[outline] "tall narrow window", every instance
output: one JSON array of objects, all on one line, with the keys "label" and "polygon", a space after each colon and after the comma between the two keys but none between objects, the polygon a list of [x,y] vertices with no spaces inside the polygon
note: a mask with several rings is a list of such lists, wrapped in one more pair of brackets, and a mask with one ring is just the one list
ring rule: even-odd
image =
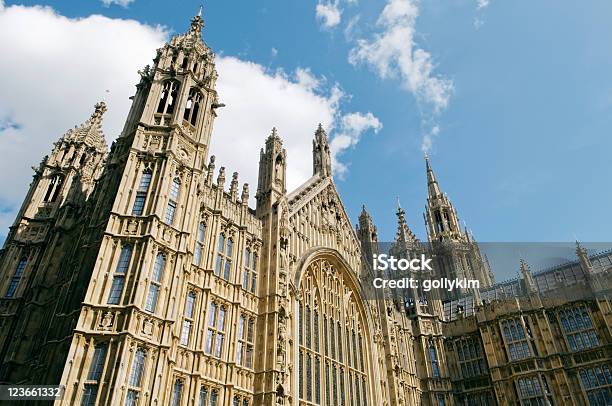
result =
[{"label": "tall narrow window", "polygon": [[164,114],[172,114],[173,112],[177,96],[178,89],[180,84],[176,81],[168,81],[164,83],[157,110],[157,113]]},{"label": "tall narrow window", "polygon": [[172,402],[172,406],[180,406],[181,402],[183,387],[183,383],[181,379],[176,379],[176,380],[173,387]]},{"label": "tall narrow window", "polygon": [[205,352],[215,357],[220,358],[222,354],[223,344],[225,332],[225,316],[226,310],[224,306],[217,306],[213,301],[210,306],[209,317],[209,323]]},{"label": "tall narrow window", "polygon": [[194,292],[189,292],[187,296],[186,301],[183,324],[181,335],[181,345],[187,346],[189,343],[191,333],[193,324],[193,318],[196,296]]},{"label": "tall narrow window", "polygon": [[178,203],[180,193],[180,189],[181,183],[179,178],[175,178],[172,183],[170,187],[169,194],[169,199],[166,210],[165,218],[165,222],[170,225],[172,225],[174,221],[176,210]]},{"label": "tall narrow window", "polygon": [[209,392],[208,387],[204,386],[201,386],[199,394],[199,406],[208,406],[208,396]]},{"label": "tall narrow window", "polygon": [[152,176],[152,171],[149,169],[145,169],[142,174],[140,182],[136,195],[132,211],[132,214],[139,216],[143,214],[146,199],[148,190],[151,182]]},{"label": "tall narrow window", "polygon": [[257,283],[257,273],[258,257],[257,253],[253,253],[252,255],[252,259],[251,278],[250,289],[251,293],[256,293]]},{"label": "tall narrow window", "polygon": [[249,283],[250,279],[251,257],[251,252],[250,248],[246,247],[244,254],[243,269],[243,275],[242,286],[244,290],[248,290]]},{"label": "tall narrow window", "polygon": [[159,294],[161,286],[161,282],[166,259],[164,253],[158,253],[154,265],[152,275],[146,302],[145,309],[150,312],[155,312]]},{"label": "tall narrow window", "polygon": [[120,256],[113,278],[110,292],[107,303],[110,304],[118,304],[121,298],[125,282],[126,274],[128,269],[132,254],[132,245],[123,245]]},{"label": "tall narrow window", "polygon": [[202,256],[204,248],[204,244],[206,231],[206,222],[200,222],[198,226],[194,255],[194,263],[197,267],[201,265]]},{"label": "tall narrow window", "polygon": [[126,401],[126,406],[135,406],[139,397],[142,378],[144,368],[145,356],[145,352],[143,348],[138,347],[134,356],[134,357],[128,383],[129,387],[127,396]]},{"label": "tall narrow window", "polygon": [[430,342],[428,347],[430,360],[432,371],[432,375],[435,379],[440,377],[440,371],[438,358],[437,353],[437,351],[433,342]]},{"label": "tall narrow window", "polygon": [[232,261],[233,246],[233,242],[231,238],[226,239],[224,235],[220,234],[218,242],[218,251],[216,264],[215,269],[215,274],[220,277],[222,277],[227,280],[229,280],[230,276]]},{"label": "tall narrow window", "polygon": [[237,335],[238,341],[236,349],[236,364],[252,369],[253,342],[254,332],[254,325],[255,321],[254,318],[242,314],[239,319],[239,322]]},{"label": "tall narrow window", "polygon": [[83,394],[81,405],[84,406],[91,406],[95,405],[100,379],[102,375],[106,356],[106,344],[97,344],[94,348],[94,350]]},{"label": "tall narrow window", "polygon": [[57,174],[52,177],[49,184],[45,195],[43,200],[46,202],[52,202],[56,201],[57,197],[58,197],[62,187],[64,180],[64,176],[61,174]]},{"label": "tall narrow window", "polygon": [[22,278],[27,262],[27,258],[21,258],[19,261],[11,279],[5,296],[7,298],[11,298],[13,297]]},{"label": "tall narrow window", "polygon": [[200,109],[200,105],[202,98],[202,96],[200,92],[194,88],[192,88],[189,93],[185,108],[183,119],[193,126],[195,126],[197,122],[198,114]]}]

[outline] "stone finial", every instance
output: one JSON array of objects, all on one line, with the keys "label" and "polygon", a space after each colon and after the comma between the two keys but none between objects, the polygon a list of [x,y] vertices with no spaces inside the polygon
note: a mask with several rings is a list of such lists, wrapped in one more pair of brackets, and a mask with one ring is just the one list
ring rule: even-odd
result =
[{"label": "stone finial", "polygon": [[213,154],[210,158],[209,164],[207,168],[206,183],[211,186],[215,167],[215,157]]},{"label": "stone finial", "polygon": [[232,178],[230,186],[230,194],[232,201],[236,201],[237,197],[238,187],[238,172],[234,172],[232,176]]},{"label": "stone finial", "polygon": [[243,184],[243,185],[241,197],[241,201],[243,205],[248,205],[249,195],[249,187],[248,183]]},{"label": "stone finial", "polygon": [[199,10],[197,15],[192,18],[191,23],[190,33],[195,35],[198,37],[202,36],[201,35],[201,31],[205,24],[204,21],[202,17],[202,6],[200,6]]},{"label": "stone finial", "polygon": [[224,187],[225,181],[225,167],[221,167],[217,178],[217,186],[221,189],[225,188]]}]

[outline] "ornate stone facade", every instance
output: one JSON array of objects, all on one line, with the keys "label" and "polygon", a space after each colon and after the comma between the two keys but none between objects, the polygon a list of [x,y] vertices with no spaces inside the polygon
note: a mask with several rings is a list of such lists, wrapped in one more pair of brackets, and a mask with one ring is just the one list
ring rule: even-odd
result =
[{"label": "ornate stone facade", "polygon": [[[213,54],[200,37],[204,22],[198,14],[187,31],[159,49],[153,65],[143,70],[123,132],[108,151],[100,125],[105,108],[102,102],[88,121],[63,135],[35,171],[33,182],[0,255],[0,382],[18,384],[63,384],[67,390],[57,405],[355,405],[387,405],[518,404],[584,404],[592,397],[610,395],[609,354],[611,309],[606,298],[558,303],[542,298],[537,288],[523,302],[482,301],[497,292],[489,269],[471,235],[459,227],[456,211],[441,190],[427,159],[428,201],[425,215],[432,252],[439,264],[440,277],[477,277],[488,290],[460,292],[462,297],[435,298],[413,291],[412,302],[394,292],[374,290],[366,281],[375,276],[368,259],[379,250],[376,228],[365,208],[354,230],[333,182],[328,137],[320,125],[313,139],[313,176],[295,191],[286,191],[287,155],[274,128],[261,151],[255,210],[248,206],[250,191],[234,172],[227,187],[225,167],[219,167],[208,151],[216,109],[222,106],[215,90],[216,73]],[[426,250],[407,226],[404,211],[398,208],[398,235],[391,251],[402,257],[415,257]],[[602,274],[583,251],[578,251],[585,276]],[[579,332],[563,328],[573,313],[583,318]],[[530,287],[539,280],[524,269],[524,279]],[[587,388],[580,378],[595,376],[595,386]]]}]

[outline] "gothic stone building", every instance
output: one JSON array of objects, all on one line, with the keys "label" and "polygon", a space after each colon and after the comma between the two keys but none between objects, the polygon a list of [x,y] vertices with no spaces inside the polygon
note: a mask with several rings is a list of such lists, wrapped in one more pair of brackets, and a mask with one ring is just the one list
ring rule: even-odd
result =
[{"label": "gothic stone building", "polygon": [[[483,290],[458,292],[452,297],[429,297],[420,291],[404,297],[396,292],[373,290],[367,282],[374,274],[368,260],[379,250],[376,228],[364,209],[354,230],[333,183],[327,134],[319,125],[313,141],[313,176],[295,191],[285,190],[287,159],[281,139],[274,129],[261,150],[255,210],[248,206],[250,192],[234,172],[227,188],[225,167],[219,168],[208,150],[219,102],[213,53],[201,39],[202,17],[193,18],[190,29],[158,50],[153,66],[144,69],[123,131],[109,150],[100,126],[106,106],[100,102],[89,120],[64,134],[36,169],[27,195],[0,253],[0,384],[63,384],[66,393],[57,405],[155,405],[198,406],[301,405],[481,405],[610,404],[610,307],[605,295],[577,297],[567,302],[546,297],[540,286],[548,276],[531,275],[524,263],[524,280],[497,285],[472,236],[460,228],[456,211],[440,187],[427,160],[428,199],[425,217],[430,245],[425,248],[408,228],[403,210],[398,210],[399,228],[392,252],[408,257],[427,251],[436,259],[437,276],[479,278]],[[576,286],[590,290],[610,269],[610,256],[597,257],[598,266],[581,250],[579,267],[571,272]],[[527,291],[524,298],[504,297],[510,285]]]}]

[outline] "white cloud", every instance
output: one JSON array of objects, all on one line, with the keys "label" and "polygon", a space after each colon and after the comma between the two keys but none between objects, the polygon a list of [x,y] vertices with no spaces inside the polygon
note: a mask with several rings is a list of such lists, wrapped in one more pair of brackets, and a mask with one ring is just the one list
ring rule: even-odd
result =
[{"label": "white cloud", "polygon": [[333,88],[325,93],[315,92],[313,83],[320,81],[305,69],[299,69],[294,76],[301,79],[292,80],[290,76],[280,71],[271,73],[259,64],[248,62],[232,57],[217,58],[217,69],[219,73],[217,88],[221,101],[228,106],[219,110],[214,129],[211,150],[217,157],[217,165],[224,165],[229,172],[238,171],[242,181],[249,182],[253,197],[257,184],[257,165],[259,157],[258,151],[262,147],[273,126],[276,127],[287,151],[287,186],[290,191],[298,186],[312,175],[312,161],[311,152],[314,133],[319,122],[327,127],[331,126],[339,112],[339,97],[337,88]]},{"label": "white cloud", "polygon": [[430,151],[433,145],[433,140],[439,135],[440,129],[438,125],[434,125],[429,131],[425,131],[425,133],[423,136],[421,144],[421,148],[422,152],[426,153]]},{"label": "white cloud", "polygon": [[273,58],[277,56],[278,54],[278,49],[274,47],[272,47],[271,50],[271,55]]},{"label": "white cloud", "polygon": [[356,15],[352,17],[351,17],[347,23],[344,29],[344,35],[346,40],[348,41],[352,41],[355,36],[356,31],[358,27],[358,24],[360,20],[360,15]]},{"label": "white cloud", "polygon": [[[76,19],[66,18],[48,7],[4,6],[0,0],[0,54],[11,56],[11,63],[0,64],[0,151],[4,152],[0,165],[0,235],[5,234],[25,195],[32,173],[31,166],[37,164],[51,149],[52,144],[69,128],[86,120],[90,115],[96,102],[105,97],[109,109],[105,115],[103,127],[109,144],[120,132],[123,125],[139,78],[137,71],[152,60],[157,49],[168,38],[165,28],[148,26],[132,20],[113,19],[97,15]],[[216,154],[218,166],[225,165],[229,173],[238,170],[242,181],[251,184],[251,196],[255,194],[259,151],[273,126],[277,127],[288,152],[288,188],[294,188],[311,175],[311,141],[318,123],[332,129],[335,122],[344,122],[340,104],[344,94],[338,85],[324,87],[325,80],[316,76],[306,67],[289,74],[282,71],[271,72],[258,64],[231,57],[217,57],[217,68],[219,72],[218,89],[221,101],[228,105],[220,110],[213,133],[212,152]]]},{"label": "white cloud", "polygon": [[377,20],[378,32],[374,33],[371,39],[359,39],[349,55],[349,62],[354,65],[364,64],[370,67],[383,79],[400,78],[403,87],[414,95],[421,106],[424,115],[435,116],[447,107],[454,88],[453,81],[435,73],[435,66],[430,53],[420,47],[416,42],[416,21],[419,14],[418,0],[389,0]]},{"label": "white cloud", "polygon": [[477,0],[477,9],[480,10],[485,8],[489,6],[490,2],[490,0]]},{"label": "white cloud", "polygon": [[418,14],[418,8],[415,0],[389,0],[378,20],[377,25],[382,29],[370,40],[359,40],[356,47],[351,50],[348,60],[353,64],[365,63],[374,69],[382,79],[399,76],[404,87],[414,94],[420,101],[429,105],[437,112],[446,108],[453,90],[453,81],[435,74],[431,54],[418,46],[415,41],[415,27]]},{"label": "white cloud", "polygon": [[147,26],[131,20],[111,19],[98,15],[80,19],[69,19],[58,14],[48,7],[28,7],[16,5],[4,7],[0,4],[0,54],[10,56],[10,63],[0,63],[0,117],[13,124],[0,131],[0,150],[3,154],[0,164],[0,172],[3,186],[0,192],[0,235],[5,234],[25,194],[33,173],[30,167],[38,163],[51,149],[52,144],[70,127],[85,121],[91,114],[95,103],[105,97],[109,106],[104,126],[109,142],[120,132],[130,103],[129,96],[133,95],[138,78],[137,72],[154,57],[156,49],[167,36],[163,28]]},{"label": "white cloud", "polygon": [[116,4],[123,7],[127,7],[130,3],[134,2],[136,0],[101,0],[104,5],[108,7],[109,6],[113,4]]},{"label": "white cloud", "polygon": [[350,113],[343,116],[340,121],[340,127],[330,143],[330,148],[332,156],[333,169],[335,173],[341,177],[345,175],[348,170],[347,165],[339,161],[339,156],[344,152],[357,144],[365,132],[370,131],[377,133],[382,129],[382,122],[370,112],[365,114],[361,113]]},{"label": "white cloud", "polygon": [[324,3],[320,3],[316,5],[316,17],[318,21],[319,21],[323,28],[329,29],[333,28],[338,25],[341,21],[341,10],[339,6],[339,1]]}]

